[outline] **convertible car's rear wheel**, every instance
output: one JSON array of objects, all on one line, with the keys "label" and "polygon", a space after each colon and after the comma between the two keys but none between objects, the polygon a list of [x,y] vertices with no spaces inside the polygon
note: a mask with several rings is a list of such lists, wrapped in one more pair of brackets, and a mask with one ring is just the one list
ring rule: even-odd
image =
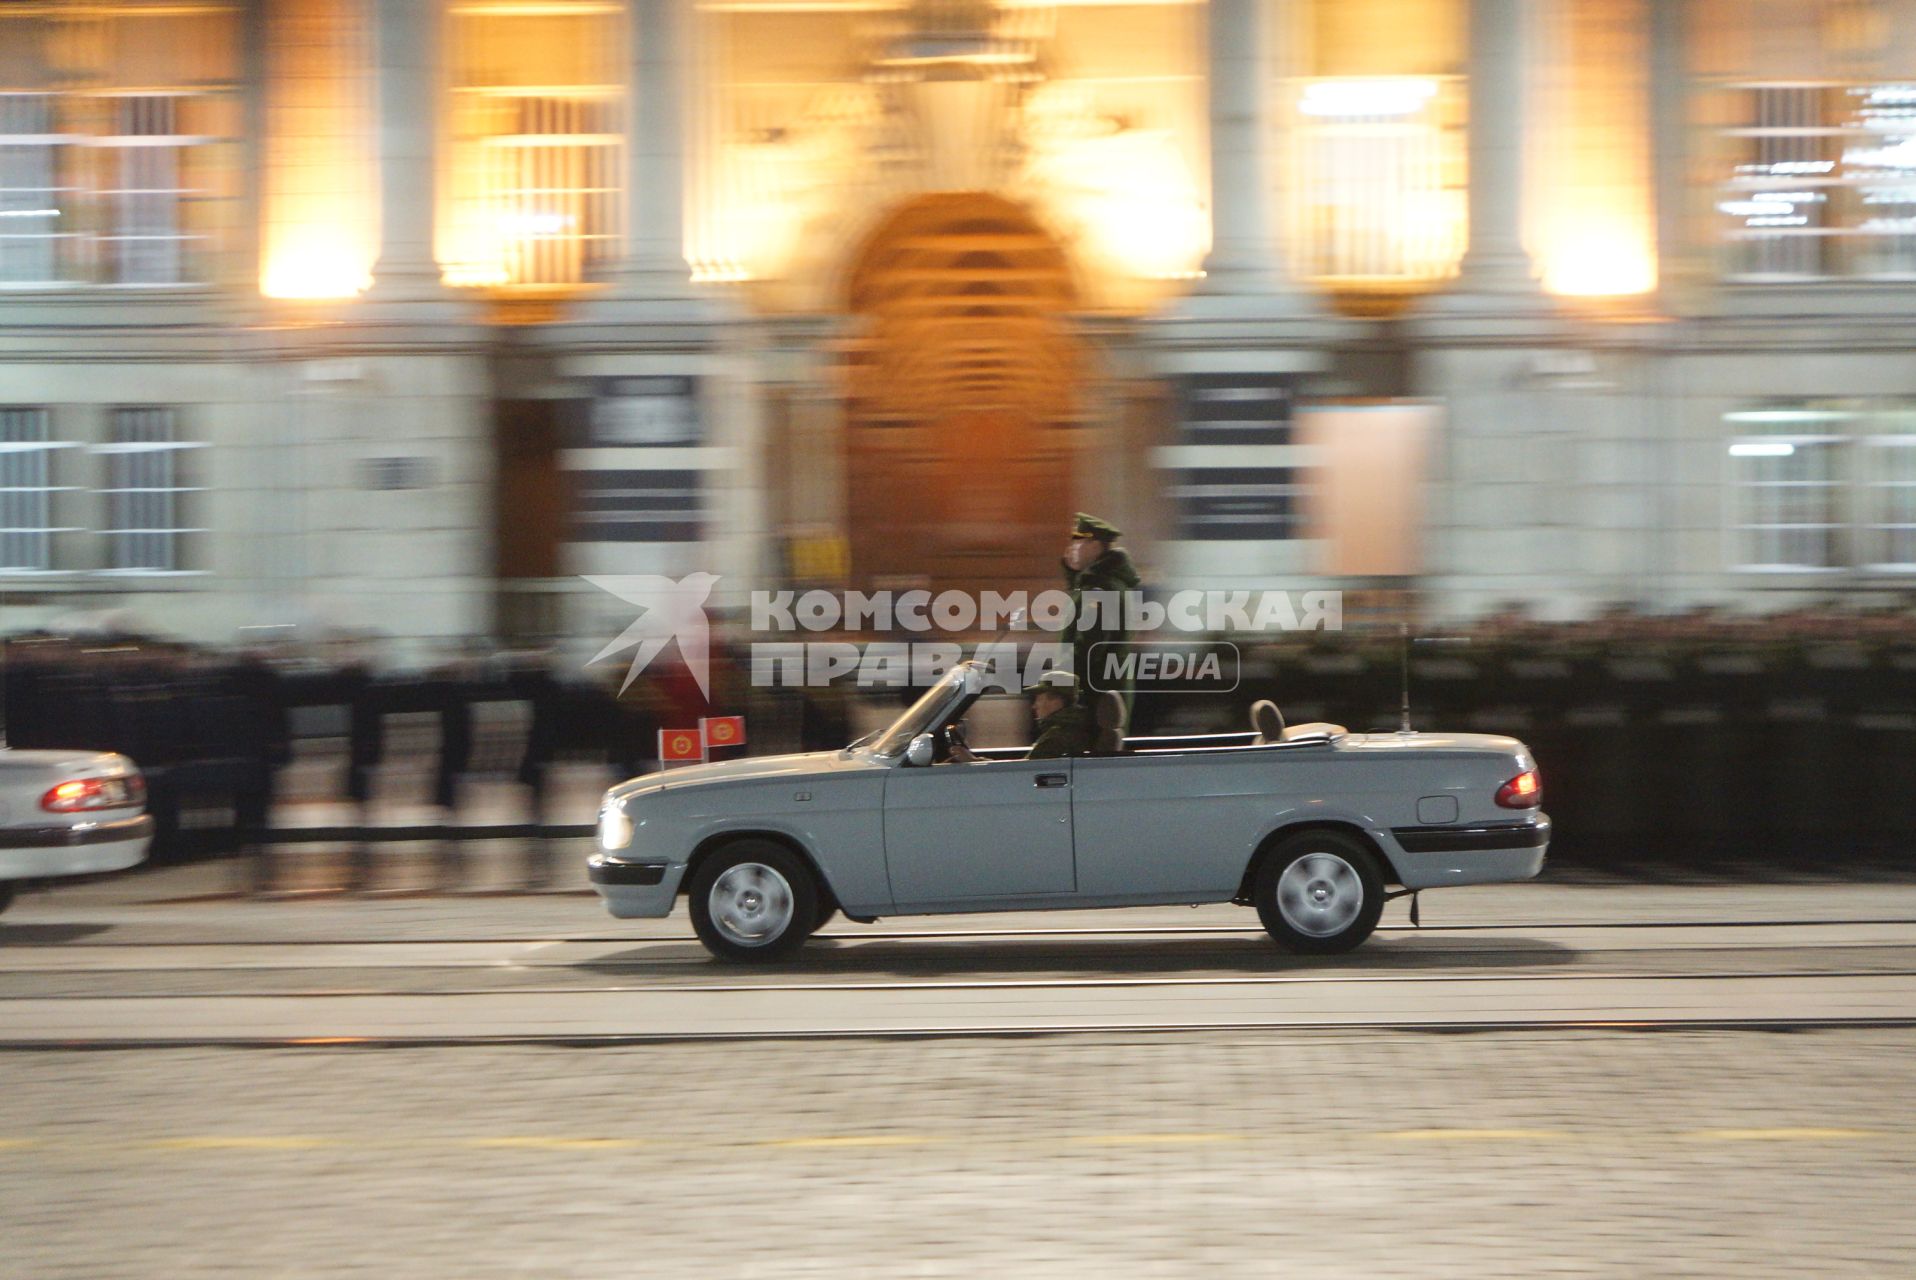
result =
[{"label": "convertible car's rear wheel", "polygon": [[758,962],[774,960],[790,953],[809,936],[818,913],[818,890],[809,867],[788,849],[768,840],[743,839],[724,846],[700,863],[688,891],[691,918],[699,939],[714,956],[727,961]]},{"label": "convertible car's rear wheel", "polygon": [[1381,915],[1384,897],[1383,877],[1376,854],[1358,837],[1336,830],[1314,830],[1285,838],[1264,858],[1253,885],[1253,900],[1263,925],[1279,943],[1292,952],[1322,954],[1345,952],[1361,944],[1374,930]]}]

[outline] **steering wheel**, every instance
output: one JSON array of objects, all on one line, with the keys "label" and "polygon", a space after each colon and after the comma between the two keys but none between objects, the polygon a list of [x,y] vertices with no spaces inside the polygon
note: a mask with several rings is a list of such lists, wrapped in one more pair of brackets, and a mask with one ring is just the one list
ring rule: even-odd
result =
[{"label": "steering wheel", "polygon": [[970,749],[965,737],[962,721],[954,721],[941,727],[934,732],[934,763],[944,763],[950,761],[958,751],[970,756]]}]

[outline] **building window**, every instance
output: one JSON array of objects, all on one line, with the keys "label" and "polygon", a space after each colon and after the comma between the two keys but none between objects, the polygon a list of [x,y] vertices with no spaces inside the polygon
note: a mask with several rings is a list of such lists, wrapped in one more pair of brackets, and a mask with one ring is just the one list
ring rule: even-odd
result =
[{"label": "building window", "polygon": [[124,94],[107,99],[107,126],[112,132],[95,140],[101,152],[99,168],[103,185],[97,193],[102,205],[102,231],[99,237],[102,279],[116,284],[174,284],[188,279],[188,244],[202,238],[189,231],[188,206],[197,194],[186,180],[188,148],[209,145],[214,139],[185,132],[198,104],[190,96],[174,94]]},{"label": "building window", "polygon": [[1204,541],[1288,540],[1302,536],[1303,501],[1310,488],[1309,468],[1281,467],[1185,467],[1171,474],[1167,494],[1177,508],[1177,536],[1183,540]]},{"label": "building window", "polygon": [[1862,439],[1860,462],[1863,477],[1861,549],[1863,562],[1867,568],[1897,572],[1916,570],[1916,408],[1879,415],[1872,425],[1872,434]]},{"label": "building window", "polygon": [[1739,411],[1725,417],[1732,434],[1727,446],[1733,486],[1734,562],[1739,569],[1760,572],[1823,572],[1852,569],[1888,573],[1916,573],[1916,407],[1845,402],[1826,402]]},{"label": "building window", "polygon": [[176,572],[185,568],[182,553],[183,535],[196,532],[185,517],[190,495],[199,491],[182,483],[182,455],[199,445],[179,440],[175,412],[171,408],[127,407],[113,410],[110,441],[95,448],[105,460],[105,507],[109,570],[121,572]]},{"label": "building window", "polygon": [[53,454],[64,445],[49,438],[49,414],[44,408],[0,407],[0,572],[42,572],[53,567]]},{"label": "building window", "polygon": [[1716,206],[1728,235],[1728,274],[1749,280],[1837,277],[1916,278],[1916,83],[1746,83],[1729,88],[1731,124],[1724,130],[1731,163]]},{"label": "building window", "polygon": [[68,256],[60,251],[61,242],[71,236],[71,193],[66,184],[65,142],[55,126],[55,98],[49,93],[0,93],[0,284],[44,284],[58,281]]},{"label": "building window", "polygon": [[80,7],[30,4],[0,6],[0,286],[93,283],[166,285],[213,280],[218,268],[209,251],[220,246],[238,210],[239,54],[235,5],[145,5],[128,3]]},{"label": "building window", "polygon": [[1295,179],[1288,184],[1300,273],[1336,289],[1396,288],[1453,276],[1466,242],[1466,206],[1462,96],[1456,80],[1434,77],[1327,77],[1304,82],[1296,100]]},{"label": "building window", "polygon": [[522,5],[476,5],[456,11],[452,26],[449,195],[442,220],[439,254],[448,284],[515,288],[566,289],[586,283],[618,254],[624,115],[618,52],[622,47],[617,12],[603,5],[556,3],[532,9]]}]

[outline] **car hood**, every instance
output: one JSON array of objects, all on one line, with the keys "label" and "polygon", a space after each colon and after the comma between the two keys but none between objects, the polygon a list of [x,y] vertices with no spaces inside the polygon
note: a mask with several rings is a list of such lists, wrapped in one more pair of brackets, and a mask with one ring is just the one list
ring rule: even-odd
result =
[{"label": "car hood", "polygon": [[613,787],[609,793],[612,798],[621,799],[665,790],[676,791],[687,787],[758,781],[803,776],[820,776],[849,771],[861,771],[882,767],[866,756],[838,751],[827,751],[751,758],[674,768],[632,779]]}]

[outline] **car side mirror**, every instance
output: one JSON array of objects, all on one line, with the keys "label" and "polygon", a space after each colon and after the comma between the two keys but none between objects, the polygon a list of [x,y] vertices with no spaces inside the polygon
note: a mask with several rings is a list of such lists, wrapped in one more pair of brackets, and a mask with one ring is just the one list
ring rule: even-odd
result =
[{"label": "car side mirror", "polygon": [[930,733],[922,733],[913,738],[906,749],[905,762],[912,767],[925,767],[931,765],[934,759],[934,740]]}]

